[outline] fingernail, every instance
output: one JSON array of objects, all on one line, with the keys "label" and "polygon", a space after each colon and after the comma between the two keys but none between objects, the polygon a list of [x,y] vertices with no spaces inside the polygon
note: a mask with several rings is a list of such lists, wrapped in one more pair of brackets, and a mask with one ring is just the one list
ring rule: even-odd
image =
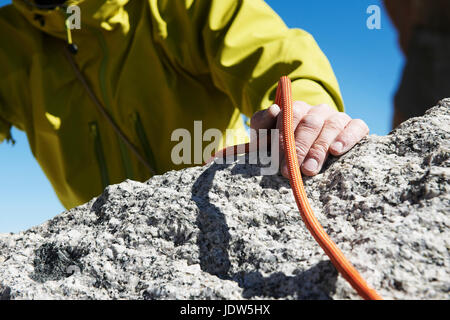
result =
[{"label": "fingernail", "polygon": [[303,163],[304,170],[305,169],[311,172],[315,172],[316,171],[318,167],[318,163],[315,159],[311,158],[307,160]]},{"label": "fingernail", "polygon": [[275,104],[274,104],[269,107],[269,111],[272,116],[275,117],[279,114],[281,110],[279,106]]},{"label": "fingernail", "polygon": [[332,149],[337,152],[339,153],[342,152],[343,148],[343,144],[340,142],[336,142],[332,145]]}]

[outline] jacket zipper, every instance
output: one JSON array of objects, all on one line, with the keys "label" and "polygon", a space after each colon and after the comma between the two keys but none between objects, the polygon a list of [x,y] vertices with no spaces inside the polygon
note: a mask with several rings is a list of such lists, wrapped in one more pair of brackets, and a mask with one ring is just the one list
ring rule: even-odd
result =
[{"label": "jacket zipper", "polygon": [[[103,98],[104,103],[107,108],[111,110],[111,105],[108,97],[106,91],[106,70],[107,62],[109,58],[108,53],[108,49],[102,34],[99,30],[92,30],[96,35],[99,41],[100,46],[103,53],[103,59],[101,63],[99,74],[99,79],[101,91]],[[123,164],[126,178],[130,179],[134,179],[133,169],[126,145],[122,141],[122,140],[118,138],[119,149],[120,151],[121,157]]]},{"label": "jacket zipper", "polygon": [[100,133],[98,127],[97,122],[90,122],[89,125],[90,134],[93,140],[94,144],[94,150],[99,168],[100,170],[102,185],[103,189],[107,187],[109,184],[109,179],[107,167],[101,140]]},{"label": "jacket zipper", "polygon": [[[155,168],[151,167],[149,161],[145,161],[144,157],[140,155],[138,150],[134,147],[116,124],[112,123],[107,114],[105,116],[112,126],[118,136],[118,143],[123,165],[125,170],[125,176],[130,179],[134,179],[133,168],[128,152],[127,146],[132,150],[141,163],[143,163],[152,174],[155,174]],[[105,157],[104,156],[97,124],[96,122],[89,123],[91,135],[94,139],[95,151],[101,172],[102,183],[104,187],[109,185],[109,180]],[[101,32],[92,28],[89,28],[98,38],[104,56],[100,66],[99,75],[100,87],[104,102],[106,107],[110,106],[109,98],[106,92],[106,85],[105,76],[108,57],[108,48]],[[100,108],[100,113],[107,112],[107,111],[96,98],[90,87],[88,85],[69,52],[67,52],[69,60],[76,73],[78,78],[90,95],[97,108]],[[141,143],[145,146],[146,156],[149,159],[153,159],[152,162],[155,163],[153,155],[150,150],[142,125],[138,119],[139,136]]]},{"label": "jacket zipper", "polygon": [[148,162],[153,167],[156,172],[158,171],[157,168],[155,158],[149,143],[143,126],[138,112],[135,112],[132,116],[132,117],[137,135],[144,152],[144,154]]}]

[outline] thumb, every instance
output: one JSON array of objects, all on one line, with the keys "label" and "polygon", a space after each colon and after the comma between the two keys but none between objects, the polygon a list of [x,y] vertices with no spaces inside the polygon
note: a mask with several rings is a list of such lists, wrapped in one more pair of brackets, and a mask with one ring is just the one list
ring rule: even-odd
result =
[{"label": "thumb", "polygon": [[257,130],[262,129],[267,129],[276,128],[277,118],[281,110],[279,106],[275,104],[274,104],[268,108],[264,110],[261,110],[255,113],[252,117],[250,121],[250,128]]}]

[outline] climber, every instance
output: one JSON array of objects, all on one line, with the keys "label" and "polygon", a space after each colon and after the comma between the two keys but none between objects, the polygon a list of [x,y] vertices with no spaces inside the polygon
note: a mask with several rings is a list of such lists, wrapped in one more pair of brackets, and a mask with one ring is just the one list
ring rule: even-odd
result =
[{"label": "climber", "polygon": [[[281,128],[280,107],[272,105],[279,76],[287,75],[293,80],[294,122],[299,161],[303,174],[314,175],[319,172],[328,154],[342,155],[368,134],[368,127],[362,120],[352,119],[345,113],[339,87],[330,65],[311,35],[301,29],[289,29],[271,8],[261,0],[224,1],[220,0],[140,1],[114,0],[66,1],[56,0],[13,0],[11,5],[0,8],[0,112],[0,140],[14,141],[10,131],[12,126],[26,132],[32,152],[51,183],[58,197],[67,209],[82,204],[101,193],[104,187],[128,179],[146,181],[151,175],[182,168],[171,161],[171,151],[176,142],[171,139],[171,133],[179,127],[193,133],[194,121],[201,120],[204,130],[214,128],[224,132],[229,128],[239,132],[237,143],[247,142],[247,136],[242,115],[250,119],[251,128]],[[71,28],[68,22],[68,4],[79,7],[80,28]],[[281,172],[286,176],[286,163],[282,161]],[[217,141],[217,149],[225,145],[224,141]]]}]

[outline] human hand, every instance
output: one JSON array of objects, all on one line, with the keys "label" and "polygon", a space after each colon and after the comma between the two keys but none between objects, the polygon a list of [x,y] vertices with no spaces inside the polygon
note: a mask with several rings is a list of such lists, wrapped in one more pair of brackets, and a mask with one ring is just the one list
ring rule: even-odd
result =
[{"label": "human hand", "polygon": [[[299,163],[302,173],[308,176],[313,176],[320,172],[323,165],[329,154],[339,156],[345,153],[369,133],[369,129],[366,123],[359,119],[353,119],[345,113],[336,110],[325,104],[313,106],[301,101],[295,101],[293,104],[293,124],[296,148]],[[282,132],[282,114],[279,106],[275,104],[267,109],[256,112],[252,117],[250,127],[255,130],[264,129],[279,129],[280,135],[280,156],[281,172],[287,179],[289,175],[286,160],[284,154],[284,144]]]}]

